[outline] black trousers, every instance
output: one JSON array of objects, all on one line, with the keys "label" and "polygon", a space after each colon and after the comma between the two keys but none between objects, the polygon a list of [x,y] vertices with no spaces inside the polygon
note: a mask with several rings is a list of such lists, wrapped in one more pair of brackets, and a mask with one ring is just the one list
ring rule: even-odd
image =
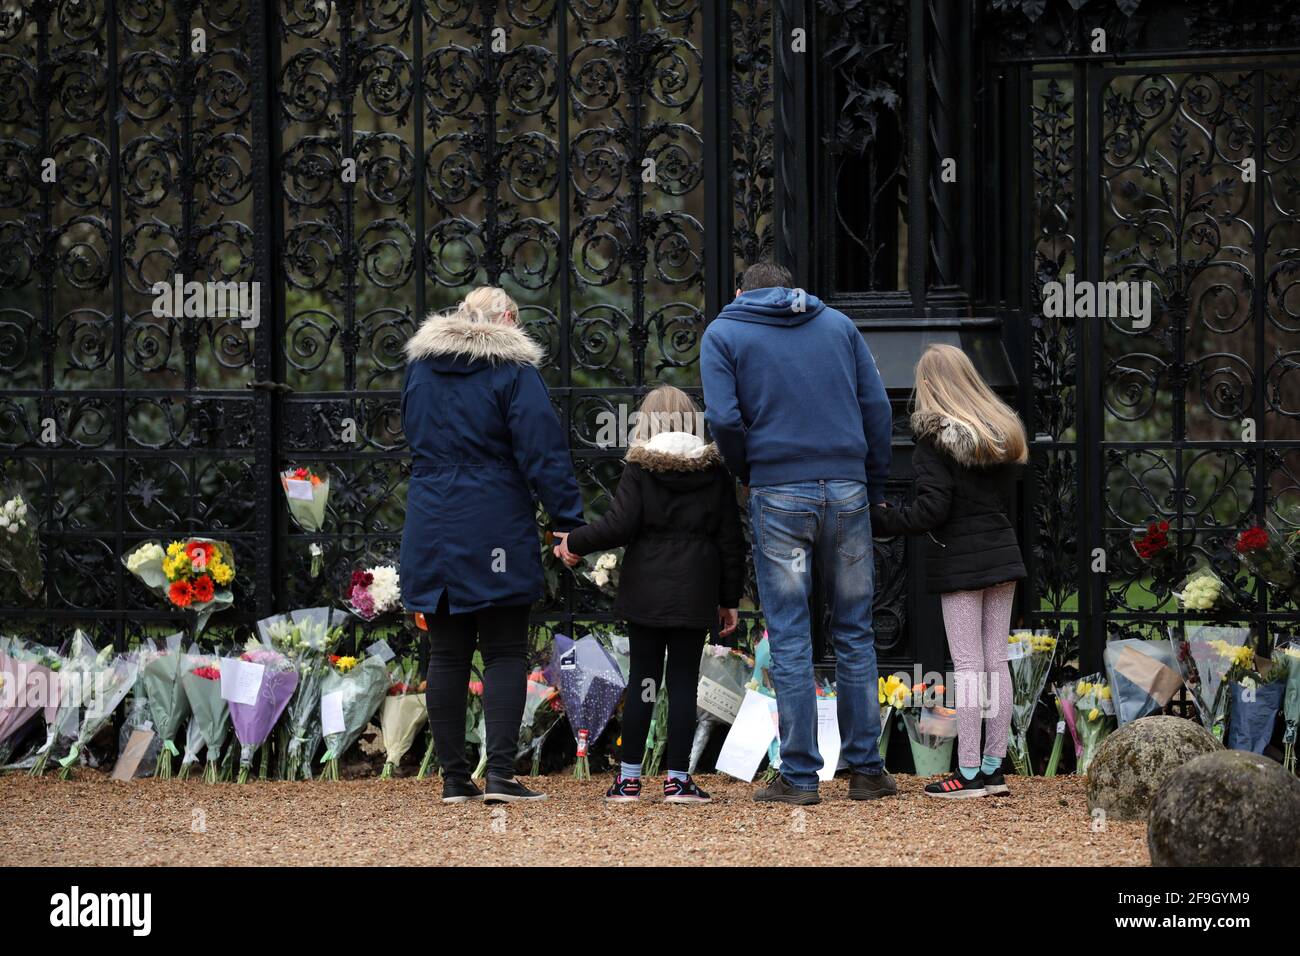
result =
[{"label": "black trousers", "polygon": [[[668,716],[666,769],[687,772],[697,718],[696,698],[701,653],[708,631],[701,629],[659,628],[629,623],[630,651],[629,681],[625,699],[620,760],[636,765],[642,761],[656,694],[668,691]],[[665,687],[660,686],[665,670],[665,652],[667,656]]]},{"label": "black trousers", "polygon": [[513,777],[521,721],[525,703],[529,606],[493,607],[463,614],[448,613],[445,596],[436,615],[426,615],[430,638],[426,699],[435,750],[446,778],[469,778],[472,769],[467,759],[465,733],[468,688],[474,651],[477,646],[483,658],[483,700],[488,750],[487,773],[492,776]]}]

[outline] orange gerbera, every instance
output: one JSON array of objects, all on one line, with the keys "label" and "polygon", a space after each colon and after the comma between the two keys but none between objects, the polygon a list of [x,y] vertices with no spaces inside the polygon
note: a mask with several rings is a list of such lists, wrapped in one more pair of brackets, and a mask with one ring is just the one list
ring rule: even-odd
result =
[{"label": "orange gerbera", "polygon": [[192,580],[192,598],[197,603],[205,603],[211,601],[214,596],[214,585],[211,577],[205,573]]},{"label": "orange gerbera", "polygon": [[189,581],[182,580],[171,583],[169,590],[169,597],[172,603],[180,607],[186,607],[190,605],[193,598],[193,589]]},{"label": "orange gerbera", "polygon": [[185,552],[193,567],[197,570],[206,569],[211,563],[216,550],[210,542],[191,541],[186,544]]}]

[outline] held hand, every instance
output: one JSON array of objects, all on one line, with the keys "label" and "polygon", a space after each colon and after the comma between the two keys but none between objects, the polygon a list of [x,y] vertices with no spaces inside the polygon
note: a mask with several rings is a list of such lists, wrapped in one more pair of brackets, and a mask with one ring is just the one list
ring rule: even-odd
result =
[{"label": "held hand", "polygon": [[738,613],[736,608],[725,608],[719,607],[718,612],[719,626],[720,624],[719,636],[724,637],[729,635],[735,631],[738,625]]}]

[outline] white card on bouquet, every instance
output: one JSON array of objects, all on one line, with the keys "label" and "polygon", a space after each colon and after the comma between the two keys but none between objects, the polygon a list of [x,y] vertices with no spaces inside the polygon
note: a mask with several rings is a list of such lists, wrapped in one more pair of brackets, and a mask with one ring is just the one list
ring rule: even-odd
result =
[{"label": "white card on bouquet", "polygon": [[295,479],[285,479],[285,488],[287,498],[297,500],[312,501],[314,496],[313,491],[313,486],[311,480]]},{"label": "white card on bouquet", "polygon": [[841,739],[838,727],[837,702],[836,698],[818,698],[816,702],[817,706],[817,746],[824,763],[818,774],[819,780],[826,781],[833,779],[838,764],[841,745]]},{"label": "white card on bouquet", "polygon": [[322,731],[324,735],[342,733],[346,731],[343,709],[343,691],[337,691],[321,696],[321,713]]},{"label": "white card on bouquet", "polygon": [[263,664],[234,658],[224,658],[221,662],[221,697],[228,702],[244,705],[254,705],[257,701],[265,669]]},{"label": "white card on bouquet", "polygon": [[753,690],[747,690],[717,759],[716,767],[718,771],[745,781],[752,781],[762,760],[767,755],[771,742],[778,734],[776,700]]}]

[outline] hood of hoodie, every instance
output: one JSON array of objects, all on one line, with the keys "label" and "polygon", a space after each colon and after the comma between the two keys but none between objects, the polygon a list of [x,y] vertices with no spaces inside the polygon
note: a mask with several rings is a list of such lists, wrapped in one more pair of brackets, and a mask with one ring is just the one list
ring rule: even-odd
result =
[{"label": "hood of hoodie", "polygon": [[631,448],[627,454],[626,460],[639,466],[656,479],[677,490],[687,490],[709,484],[714,479],[710,472],[724,463],[714,443],[706,443],[696,435],[686,432],[661,432],[645,443]]},{"label": "hood of hoodie", "polygon": [[448,315],[436,313],[425,320],[406,344],[405,351],[408,362],[427,360],[440,372],[472,372],[491,365],[506,363],[540,366],[544,359],[545,351],[518,326],[472,321],[454,314]]},{"label": "hood of hoodie", "polygon": [[[717,317],[758,324],[790,327],[802,325],[821,313],[825,307],[820,299],[807,291],[780,287],[771,287],[744,292],[724,307]],[[796,310],[797,305],[803,306]]]}]

